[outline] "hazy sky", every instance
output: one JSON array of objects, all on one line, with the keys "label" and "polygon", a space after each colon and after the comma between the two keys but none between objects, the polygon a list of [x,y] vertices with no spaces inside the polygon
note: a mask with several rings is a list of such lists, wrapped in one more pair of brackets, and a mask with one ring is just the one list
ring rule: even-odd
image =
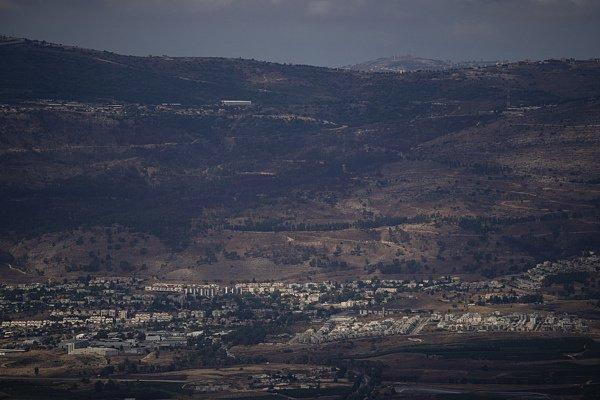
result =
[{"label": "hazy sky", "polygon": [[554,57],[590,58],[600,56],[600,0],[0,0],[0,33],[137,55],[155,54],[240,57],[285,62],[338,66],[394,54],[411,54],[426,57],[457,60],[489,59],[540,59]]}]

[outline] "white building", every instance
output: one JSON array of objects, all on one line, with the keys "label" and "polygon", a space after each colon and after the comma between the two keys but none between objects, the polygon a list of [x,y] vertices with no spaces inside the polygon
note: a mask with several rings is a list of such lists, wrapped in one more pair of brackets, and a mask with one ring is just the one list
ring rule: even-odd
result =
[{"label": "white building", "polygon": [[221,100],[221,105],[226,106],[251,106],[252,104],[252,102],[248,100]]}]

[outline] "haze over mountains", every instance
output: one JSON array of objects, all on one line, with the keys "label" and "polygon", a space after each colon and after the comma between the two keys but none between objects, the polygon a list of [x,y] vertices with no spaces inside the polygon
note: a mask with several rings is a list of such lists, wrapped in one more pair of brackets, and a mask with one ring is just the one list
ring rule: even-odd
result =
[{"label": "haze over mountains", "polygon": [[[3,279],[26,280],[71,276],[128,274],[192,280],[340,279],[371,276],[399,277],[456,274],[468,279],[522,271],[538,261],[573,256],[599,247],[600,151],[600,65],[599,60],[523,62],[447,70],[435,61],[411,59],[396,67],[430,70],[405,74],[376,74],[360,72],[380,64],[346,70],[218,58],[137,57],[26,40],[7,39],[0,43],[0,226]],[[222,99],[252,100],[252,107],[223,107]]]}]

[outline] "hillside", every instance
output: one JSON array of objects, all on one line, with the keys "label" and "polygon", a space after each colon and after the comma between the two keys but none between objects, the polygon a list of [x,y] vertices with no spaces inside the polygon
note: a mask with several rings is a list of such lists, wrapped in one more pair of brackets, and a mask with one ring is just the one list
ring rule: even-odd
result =
[{"label": "hillside", "polygon": [[421,71],[440,71],[458,68],[481,67],[490,66],[495,64],[495,62],[479,61],[455,62],[450,61],[424,58],[407,55],[384,57],[370,60],[346,67],[350,70],[366,72],[394,72],[399,73]]},{"label": "hillside", "polygon": [[[361,276],[401,277],[458,274],[468,279],[521,271],[537,261],[571,256],[600,247],[599,197],[600,63],[596,61],[552,61],[401,74],[381,74],[235,59],[205,58],[134,57],[18,39],[0,45],[0,219],[1,276],[6,280],[61,278],[66,276],[130,274],[194,280],[339,279]],[[252,99],[252,107],[223,107],[221,99]]]}]

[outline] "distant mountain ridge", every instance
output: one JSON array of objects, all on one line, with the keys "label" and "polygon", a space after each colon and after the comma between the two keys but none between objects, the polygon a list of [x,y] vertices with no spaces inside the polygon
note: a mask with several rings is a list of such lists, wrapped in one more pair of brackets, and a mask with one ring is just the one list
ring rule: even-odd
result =
[{"label": "distant mountain ridge", "polygon": [[410,55],[399,55],[401,56],[384,57],[355,64],[345,68],[356,71],[369,72],[396,72],[400,73],[426,70],[433,71],[440,71],[454,68],[477,67],[482,67],[496,64],[496,61],[474,61],[454,62],[447,60],[441,60],[417,57]]}]

